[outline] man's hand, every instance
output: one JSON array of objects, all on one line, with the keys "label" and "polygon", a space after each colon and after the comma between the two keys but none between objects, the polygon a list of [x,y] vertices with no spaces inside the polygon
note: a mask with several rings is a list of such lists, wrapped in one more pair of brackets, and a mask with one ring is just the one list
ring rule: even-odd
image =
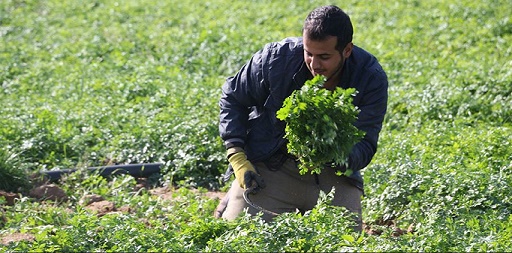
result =
[{"label": "man's hand", "polygon": [[250,188],[254,188],[251,190],[256,191],[260,188],[264,188],[265,184],[262,177],[257,173],[253,165],[248,161],[246,156],[244,152],[240,151],[229,156],[228,160],[233,168],[235,176],[241,188],[245,189]]}]

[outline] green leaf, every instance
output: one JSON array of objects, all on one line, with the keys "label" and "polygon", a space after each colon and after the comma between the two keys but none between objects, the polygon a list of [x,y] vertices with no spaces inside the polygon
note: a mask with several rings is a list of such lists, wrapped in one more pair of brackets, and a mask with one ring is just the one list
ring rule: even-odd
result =
[{"label": "green leaf", "polygon": [[307,81],[300,90],[295,90],[290,96],[286,98],[281,109],[277,111],[278,119],[286,121],[285,136],[288,141],[287,145],[288,151],[300,160],[299,169],[302,174],[307,172],[320,173],[326,163],[332,163],[339,165],[346,164],[352,147],[364,137],[364,132],[357,129],[353,124],[357,119],[358,110],[352,103],[352,97],[356,92],[355,88],[343,89],[338,87],[332,91],[323,88],[325,78],[319,75]]},{"label": "green leaf", "polygon": [[355,242],[355,238],[351,235],[345,235],[347,234],[341,236],[343,240],[344,240],[352,244],[353,243]]}]

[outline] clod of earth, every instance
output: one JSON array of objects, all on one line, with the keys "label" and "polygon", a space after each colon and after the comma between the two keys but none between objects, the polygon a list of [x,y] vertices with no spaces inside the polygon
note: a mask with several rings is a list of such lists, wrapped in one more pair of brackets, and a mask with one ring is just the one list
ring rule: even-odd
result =
[{"label": "clod of earth", "polygon": [[34,188],[29,192],[29,196],[40,200],[67,201],[68,197],[65,192],[61,188],[54,184],[49,184],[47,185],[42,185]]},{"label": "clod of earth", "polygon": [[4,197],[7,205],[11,206],[14,205],[15,199],[19,199],[20,197],[20,195],[16,193],[6,192],[4,191],[0,191],[0,197]]}]

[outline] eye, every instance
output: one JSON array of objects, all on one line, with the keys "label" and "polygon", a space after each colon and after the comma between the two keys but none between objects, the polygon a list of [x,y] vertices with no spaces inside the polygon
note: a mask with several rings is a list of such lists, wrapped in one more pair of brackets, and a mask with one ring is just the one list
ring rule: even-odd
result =
[{"label": "eye", "polygon": [[326,60],[330,59],[330,56],[326,55],[321,55],[319,58],[322,60]]}]

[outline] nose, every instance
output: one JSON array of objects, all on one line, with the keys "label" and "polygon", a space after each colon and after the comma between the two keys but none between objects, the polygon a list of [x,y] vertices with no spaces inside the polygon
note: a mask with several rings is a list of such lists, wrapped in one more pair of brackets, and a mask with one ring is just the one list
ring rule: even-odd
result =
[{"label": "nose", "polygon": [[310,65],[311,69],[316,70],[314,69],[319,69],[321,67],[320,60],[316,57],[313,56],[309,58],[311,59]]}]

